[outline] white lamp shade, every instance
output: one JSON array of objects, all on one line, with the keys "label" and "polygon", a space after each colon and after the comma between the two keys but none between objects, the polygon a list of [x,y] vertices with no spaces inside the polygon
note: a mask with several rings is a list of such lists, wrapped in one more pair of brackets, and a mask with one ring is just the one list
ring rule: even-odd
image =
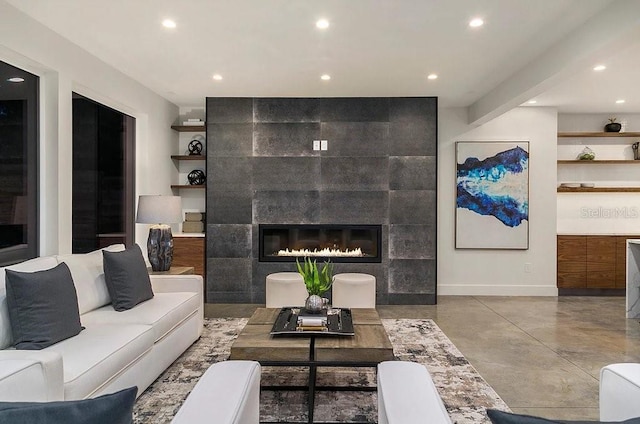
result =
[{"label": "white lamp shade", "polygon": [[169,224],[183,222],[182,215],[181,196],[144,195],[140,195],[138,205],[136,223],[157,224]]}]

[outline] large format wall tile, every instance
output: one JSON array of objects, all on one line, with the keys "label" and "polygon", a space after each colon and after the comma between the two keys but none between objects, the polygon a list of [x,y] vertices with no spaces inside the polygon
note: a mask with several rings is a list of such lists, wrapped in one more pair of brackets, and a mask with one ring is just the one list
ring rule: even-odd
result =
[{"label": "large format wall tile", "polygon": [[434,226],[424,225],[390,225],[389,238],[389,257],[391,260],[396,259],[434,259],[436,254],[436,230]]},{"label": "large format wall tile", "polygon": [[220,123],[253,123],[253,98],[207,98],[207,124]]},{"label": "large format wall tile", "polygon": [[347,191],[324,191],[320,193],[321,210],[320,223],[353,224],[386,224],[388,221],[388,191],[361,191],[357,192]]},{"label": "large format wall tile", "polygon": [[315,223],[319,222],[320,210],[320,196],[318,191],[256,191],[254,196],[253,209],[254,223],[263,224],[283,224],[288,223],[292,224]]},{"label": "large format wall tile", "polygon": [[212,236],[207,239],[207,252],[209,257],[218,258],[249,258],[252,254],[252,225],[248,224],[244,225],[212,224],[207,225],[207,233]]},{"label": "large format wall tile", "polygon": [[252,162],[253,188],[256,190],[263,191],[271,190],[276,191],[308,191],[320,189],[320,181],[318,177],[321,165],[319,157],[253,157]]},{"label": "large format wall tile", "polygon": [[[253,221],[253,211],[252,207],[253,197],[253,190],[248,188],[230,191],[219,190],[215,189],[207,189],[207,223],[214,224],[251,224]],[[208,184],[212,184],[211,180]]]},{"label": "large format wall tile", "polygon": [[358,157],[388,157],[389,153],[389,124],[386,122],[327,122],[321,124],[321,139],[328,141],[328,150],[321,151],[322,157],[345,157],[349,156]]},{"label": "large format wall tile", "polygon": [[207,292],[230,292],[245,293],[249,290],[251,279],[251,259],[247,258],[211,258],[210,256],[207,260],[207,270],[215,270],[212,272],[207,272]]},{"label": "large format wall tile", "polygon": [[319,140],[321,137],[321,127],[320,123],[256,123],[254,126],[253,138],[254,144],[253,152],[255,156],[319,156],[321,152],[313,150],[313,140]]},{"label": "large format wall tile", "polygon": [[[208,302],[263,303],[265,298],[265,279],[270,272],[295,271],[295,263],[259,262],[258,241],[258,224],[382,224],[382,263],[337,263],[335,272],[361,272],[375,275],[377,283],[377,303],[382,304],[436,303],[436,281],[435,275],[437,118],[437,99],[433,98],[208,98],[207,103],[207,250],[208,266],[206,296]],[[328,140],[328,151],[312,151],[313,140]]]},{"label": "large format wall tile", "polygon": [[384,157],[379,158],[373,157],[336,157],[332,158],[322,158],[321,175],[321,186],[323,190],[340,191],[369,191],[367,190],[379,191],[388,190],[389,186],[388,163],[388,158]]},{"label": "large format wall tile", "polygon": [[435,190],[393,190],[389,192],[389,224],[422,224],[435,226],[436,220],[436,200],[437,198]]},{"label": "large format wall tile", "polygon": [[258,123],[267,122],[285,123],[294,122],[320,122],[320,104],[319,99],[311,98],[256,98],[254,101],[254,122]]},{"label": "large format wall tile", "polygon": [[207,145],[210,157],[238,156],[241,157],[251,156],[253,149],[253,124],[249,123],[243,124],[207,124],[207,137],[209,141]]},{"label": "large format wall tile", "polygon": [[389,98],[323,98],[319,99],[320,107],[320,121],[325,122],[345,121],[354,122],[389,122]]},{"label": "large format wall tile", "polygon": [[436,269],[434,260],[396,259],[392,259],[389,263],[389,293],[407,293],[418,294],[435,293]]},{"label": "large format wall tile", "polygon": [[392,190],[436,190],[436,158],[423,156],[417,157],[397,156],[389,157],[389,188]]},{"label": "large format wall tile", "polygon": [[207,186],[210,189],[223,190],[227,191],[247,189],[252,187],[252,170],[250,157],[211,157],[209,154],[207,162]]}]

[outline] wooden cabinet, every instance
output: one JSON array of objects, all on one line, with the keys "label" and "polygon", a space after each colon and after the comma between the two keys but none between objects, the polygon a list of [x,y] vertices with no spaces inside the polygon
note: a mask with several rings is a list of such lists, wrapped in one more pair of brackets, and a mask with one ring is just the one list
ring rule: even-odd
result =
[{"label": "wooden cabinet", "polygon": [[195,274],[205,277],[205,237],[174,236],[174,250],[172,266],[180,266],[195,267]]},{"label": "wooden cabinet", "polygon": [[626,285],[626,239],[639,237],[635,235],[558,235],[557,240],[557,285],[559,289],[624,289]]}]

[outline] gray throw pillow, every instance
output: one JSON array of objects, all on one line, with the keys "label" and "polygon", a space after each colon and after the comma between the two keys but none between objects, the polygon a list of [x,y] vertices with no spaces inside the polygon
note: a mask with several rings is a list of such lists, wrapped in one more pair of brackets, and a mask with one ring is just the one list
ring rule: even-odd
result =
[{"label": "gray throw pillow", "polygon": [[[608,423],[613,424],[614,422],[583,421],[552,420],[544,418],[526,415],[510,413],[494,409],[487,409],[487,414],[490,419],[492,424],[603,424]],[[640,424],[640,418],[632,418],[627,420],[614,423],[625,424]]]},{"label": "gray throw pillow", "polygon": [[132,424],[133,407],[138,387],[131,387],[112,394],[105,395],[91,399],[71,401],[41,402],[0,402],[0,424]]},{"label": "gray throw pillow", "polygon": [[6,296],[13,339],[16,349],[33,350],[39,350],[76,335],[83,329],[80,321],[77,295],[70,271],[64,262],[51,269],[33,272],[22,272],[6,269]]},{"label": "gray throw pillow", "polygon": [[124,311],[132,308],[142,302],[154,297],[149,276],[140,247],[136,244],[130,248],[119,252],[110,252],[103,249],[103,264],[106,284],[113,306],[116,311]]}]

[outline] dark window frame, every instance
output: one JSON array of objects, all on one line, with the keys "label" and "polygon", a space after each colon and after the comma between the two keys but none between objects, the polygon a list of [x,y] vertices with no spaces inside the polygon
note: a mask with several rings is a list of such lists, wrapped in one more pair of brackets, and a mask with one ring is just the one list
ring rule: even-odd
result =
[{"label": "dark window frame", "polygon": [[[22,137],[24,141],[22,158],[23,188],[22,193],[26,192],[26,220],[20,223],[21,219],[15,218],[19,224],[12,225],[26,225],[26,237],[24,233],[24,228],[20,231],[23,243],[7,246],[0,248],[0,267],[37,257],[39,252],[39,156],[39,134],[40,80],[38,76],[0,60],[0,105],[6,105],[10,102],[22,102],[23,111],[22,120]],[[24,82],[14,83],[7,81],[11,77],[19,77],[24,78]],[[12,160],[9,156],[1,157],[2,153],[0,151],[0,167],[4,160],[6,165]],[[10,137],[10,130],[3,133],[0,129],[0,139],[4,136]],[[0,187],[0,191],[11,193],[11,187]],[[12,199],[14,209],[17,201]]]}]

